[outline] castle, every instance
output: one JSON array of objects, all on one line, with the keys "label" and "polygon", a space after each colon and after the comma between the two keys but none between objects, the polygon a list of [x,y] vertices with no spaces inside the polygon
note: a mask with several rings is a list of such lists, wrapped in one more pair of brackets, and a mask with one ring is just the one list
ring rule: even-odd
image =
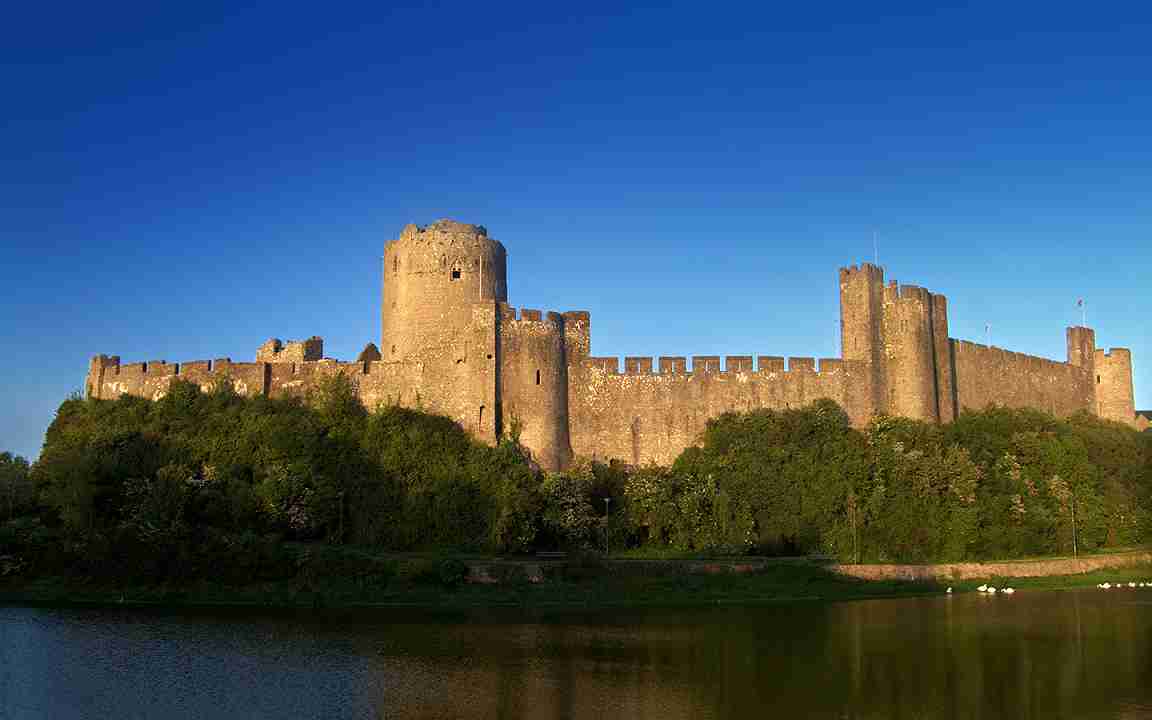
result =
[{"label": "castle", "polygon": [[965,409],[980,409],[990,404],[1035,408],[1061,416],[1084,410],[1104,418],[1136,425],[1130,351],[1097,349],[1092,328],[1068,327],[1066,363],[950,338],[946,297],[915,286],[885,282],[882,268],[868,263],[839,270],[842,358],[758,356],[694,356],[690,369],[685,357],[625,357],[623,372],[616,357],[592,357],[590,315],[582,310],[559,313],[509,307],[507,297],[505,248],[481,227],[443,219],[426,227],[409,225],[384,248],[380,348],[370,343],[354,363],[324,359],[321,338],[286,343],[274,338],[259,348],[255,363],[225,359],[170,364],[162,361],[122,364],[116,355],[92,358],[85,387],[89,397],[114,398],[124,393],[157,399],[177,377],[208,387],[218,375],[227,375],[241,394],[278,396],[304,393],[316,379],[333,373],[347,376],[367,407],[393,403],[448,415],[479,440],[492,444],[504,433],[515,432],[543,468],[563,469],[574,456],[667,464],[696,440],[708,420],[726,411],[798,407],[826,397],[839,403],[858,427],[878,413],[936,422],[949,422]]}]

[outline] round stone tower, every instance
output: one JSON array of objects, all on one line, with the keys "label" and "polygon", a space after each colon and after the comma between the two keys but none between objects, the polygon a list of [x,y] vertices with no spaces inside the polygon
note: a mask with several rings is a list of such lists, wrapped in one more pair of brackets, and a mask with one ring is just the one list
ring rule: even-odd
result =
[{"label": "round stone tower", "polygon": [[484,301],[507,301],[506,252],[502,244],[489,238],[484,227],[443,219],[424,227],[411,224],[405,227],[398,238],[386,244],[383,263],[381,355],[383,360],[420,360],[431,351],[445,350],[459,341],[462,331],[471,321],[473,304]]}]

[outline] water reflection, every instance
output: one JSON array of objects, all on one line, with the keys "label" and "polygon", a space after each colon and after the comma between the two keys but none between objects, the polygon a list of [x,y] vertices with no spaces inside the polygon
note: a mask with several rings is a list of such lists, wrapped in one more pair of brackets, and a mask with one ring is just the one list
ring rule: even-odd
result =
[{"label": "water reflection", "polygon": [[735,609],[576,613],[538,617],[509,612],[481,612],[449,617],[394,610],[333,614],[152,613],[0,609],[0,717],[360,717],[695,718],[760,716],[813,717],[1152,717],[1152,594],[1088,592],[1022,593],[1010,598],[976,595]]}]

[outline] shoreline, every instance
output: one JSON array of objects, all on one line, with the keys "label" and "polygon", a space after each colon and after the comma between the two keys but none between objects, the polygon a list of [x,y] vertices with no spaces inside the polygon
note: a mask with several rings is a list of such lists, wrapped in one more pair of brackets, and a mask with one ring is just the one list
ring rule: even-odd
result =
[{"label": "shoreline", "polygon": [[[380,585],[367,578],[328,578],[318,581],[285,580],[226,586],[202,582],[179,585],[118,584],[59,577],[6,579],[0,583],[0,606],[60,608],[263,609],[417,609],[435,611],[514,609],[548,612],[576,610],[754,606],[791,603],[939,596],[951,587],[954,594],[972,593],[981,582],[1013,587],[1020,593],[1092,587],[1102,582],[1152,582],[1152,553],[1142,551],[1112,556],[1113,564],[1078,573],[1037,575],[1037,568],[1063,567],[1058,559],[971,564],[997,568],[1014,567],[1025,572],[1009,575],[985,574],[952,579],[934,574],[905,575],[909,567],[938,569],[952,564],[926,566],[864,565],[844,566],[797,559],[724,560],[611,560],[599,563],[503,561],[500,579],[447,584],[394,578]],[[837,572],[845,566],[863,572],[854,576]]]}]

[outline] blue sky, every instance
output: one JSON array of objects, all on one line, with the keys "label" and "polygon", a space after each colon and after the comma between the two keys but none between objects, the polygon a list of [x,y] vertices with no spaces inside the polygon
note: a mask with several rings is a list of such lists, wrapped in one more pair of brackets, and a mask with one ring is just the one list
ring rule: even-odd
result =
[{"label": "blue sky", "polygon": [[1152,289],[1152,11],[1147,4],[1040,5],[700,4],[655,8],[546,3],[374,6],[278,4],[242,10],[205,3],[178,9],[162,4],[14,10],[0,32],[0,81],[4,90],[0,152],[0,232],[6,271],[0,294],[0,447],[35,457],[58,402],[81,387],[89,356],[103,352],[134,360],[250,359],[265,338],[323,335],[328,356],[348,359],[377,334],[379,255],[404,224],[446,217],[483,224],[509,249],[509,300],[516,306],[591,310],[594,354],[733,354],[838,355],[837,267],[873,257],[873,232],[888,276],[948,295],[952,335],[982,341],[989,322],[994,344],[1063,360],[1065,325],[1080,321],[1075,299],[1085,297],[1099,344],[1133,349],[1137,407],[1152,407]]}]

